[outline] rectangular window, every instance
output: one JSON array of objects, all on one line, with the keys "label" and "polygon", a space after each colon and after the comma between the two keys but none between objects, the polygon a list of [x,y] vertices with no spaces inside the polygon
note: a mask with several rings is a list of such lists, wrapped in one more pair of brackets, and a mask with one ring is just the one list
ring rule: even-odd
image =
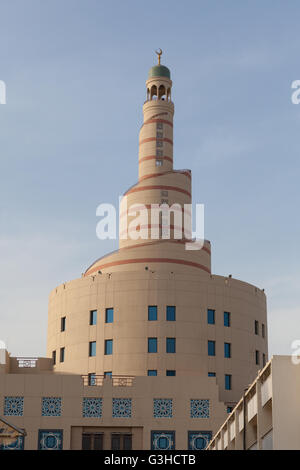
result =
[{"label": "rectangular window", "polygon": [[166,338],[166,352],[169,353],[175,353],[176,351],[176,339],[174,338]]},{"label": "rectangular window", "polygon": [[164,190],[161,191],[161,196],[164,197],[168,197],[168,191]]},{"label": "rectangular window", "polygon": [[227,413],[230,414],[232,412],[233,408],[232,406],[228,406],[227,409]]},{"label": "rectangular window", "polygon": [[176,371],[174,370],[166,370],[166,376],[176,376]]},{"label": "rectangular window", "polygon": [[255,352],[255,359],[256,365],[259,365],[260,363],[260,357],[259,352],[257,349]]},{"label": "rectangular window", "polygon": [[53,365],[57,364],[56,363],[56,351],[53,351],[52,353]]},{"label": "rectangular window", "polygon": [[159,131],[157,131],[156,136],[158,138],[163,138],[163,132]]},{"label": "rectangular window", "polygon": [[226,374],[225,377],[225,390],[231,390],[231,389],[232,383],[231,385],[232,380],[232,376],[228,374]]},{"label": "rectangular window", "polygon": [[156,147],[163,147],[163,141],[157,140],[156,143]]},{"label": "rectangular window", "polygon": [[156,321],[157,319],[157,306],[148,306],[148,321]]},{"label": "rectangular window", "polygon": [[215,324],[215,310],[209,309],[207,311],[207,323],[210,324]]},{"label": "rectangular window", "polygon": [[108,339],[106,340],[105,341],[105,355],[112,355],[113,353],[113,341],[112,339]]},{"label": "rectangular window", "polygon": [[166,315],[166,320],[169,321],[176,321],[176,307],[174,306],[167,306]]},{"label": "rectangular window", "polygon": [[106,378],[112,378],[112,372],[111,371],[107,371],[105,372],[104,373],[104,378],[108,377]]},{"label": "rectangular window", "polygon": [[231,344],[229,343],[224,343],[224,357],[226,358],[230,358],[231,356]]},{"label": "rectangular window", "polygon": [[94,373],[89,373],[88,376],[88,385],[91,386],[95,386],[96,384],[96,374]]},{"label": "rectangular window", "polygon": [[157,167],[162,166],[163,166],[163,160],[161,159],[156,159],[156,165]]},{"label": "rectangular window", "polygon": [[94,341],[89,343],[89,356],[92,357],[96,356],[96,342]]},{"label": "rectangular window", "polygon": [[265,326],[266,325],[262,324],[262,337],[265,338]]},{"label": "rectangular window", "polygon": [[113,433],[111,436],[111,450],[131,450],[132,448],[132,435],[128,434],[121,434]]},{"label": "rectangular window", "polygon": [[256,319],[255,321],[254,330],[255,330],[255,334],[258,335],[259,333],[259,323]]},{"label": "rectangular window", "polygon": [[208,377],[216,377],[216,373],[214,372],[208,372]]},{"label": "rectangular window", "polygon": [[157,338],[148,338],[148,353],[157,353]]},{"label": "rectangular window", "polygon": [[266,356],[263,352],[263,368],[266,364]]},{"label": "rectangular window", "polygon": [[94,310],[90,311],[90,325],[96,325],[97,321],[97,310]]},{"label": "rectangular window", "polygon": [[157,129],[163,129],[163,123],[162,122],[158,122],[157,125]]},{"label": "rectangular window", "polygon": [[163,157],[163,151],[162,150],[158,150],[157,148],[156,152],[156,156],[159,157]]},{"label": "rectangular window", "polygon": [[65,358],[65,348],[63,347],[61,348],[60,349],[60,362],[64,362]]},{"label": "rectangular window", "polygon": [[61,332],[64,332],[66,328],[66,317],[62,317],[61,320]]},{"label": "rectangular window", "polygon": [[114,313],[114,309],[112,308],[107,308],[106,311],[105,323],[113,323]]},{"label": "rectangular window", "polygon": [[148,370],[148,371],[147,375],[150,376],[157,376],[157,370]]},{"label": "rectangular window", "polygon": [[215,352],[216,350],[215,345],[215,341],[213,341],[209,340],[208,343],[208,355],[211,356],[215,356]]},{"label": "rectangular window", "polygon": [[226,327],[230,327],[230,312],[224,312],[224,326]]},{"label": "rectangular window", "polygon": [[103,450],[103,434],[101,433],[89,434],[91,433],[83,433],[82,436],[82,450]]}]

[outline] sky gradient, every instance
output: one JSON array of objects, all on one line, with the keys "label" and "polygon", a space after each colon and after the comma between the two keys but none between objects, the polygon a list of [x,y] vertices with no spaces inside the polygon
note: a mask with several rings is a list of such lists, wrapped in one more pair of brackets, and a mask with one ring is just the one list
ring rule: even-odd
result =
[{"label": "sky gradient", "polygon": [[300,225],[299,217],[300,143],[300,106],[291,103],[291,83],[300,78],[299,56],[300,46],[300,3],[289,0],[225,0],[151,1],[51,0],[0,0],[0,77],[7,85],[7,105],[0,105],[0,261],[0,337],[14,356],[45,356],[46,346],[48,295],[52,289],[63,282],[76,278],[97,258],[118,247],[116,241],[101,241],[96,238],[96,207],[103,202],[118,204],[118,197],[137,180],[138,142],[148,69],[156,63],[154,49],[163,48],[162,63],[170,67],[175,107],[174,128],[174,168],[191,168],[193,177],[193,202],[205,203],[205,234],[212,244],[212,271],[217,274],[232,276],[266,289],[268,305],[269,354],[291,354],[291,341],[300,338],[300,258],[299,253]]}]

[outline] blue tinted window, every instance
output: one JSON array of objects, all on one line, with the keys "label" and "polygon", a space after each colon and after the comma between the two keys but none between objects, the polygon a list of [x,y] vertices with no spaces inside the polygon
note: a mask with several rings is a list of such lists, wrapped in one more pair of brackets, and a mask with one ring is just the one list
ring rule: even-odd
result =
[{"label": "blue tinted window", "polygon": [[166,376],[176,376],[176,371],[174,370],[167,370],[166,372]]},{"label": "blue tinted window", "polygon": [[176,321],[176,307],[174,306],[167,306],[166,316],[166,320],[169,321]]},{"label": "blue tinted window", "polygon": [[61,318],[61,330],[62,332],[66,330],[66,317],[62,317],[64,318]]},{"label": "blue tinted window", "polygon": [[104,377],[108,377],[111,378],[112,376],[112,372],[110,371],[106,371],[108,372],[104,372]]},{"label": "blue tinted window", "polygon": [[207,320],[208,324],[215,324],[215,310],[209,309],[207,311]]},{"label": "blue tinted window", "polygon": [[215,341],[208,341],[208,355],[211,356],[215,356]]},{"label": "blue tinted window", "polygon": [[233,408],[234,407],[228,406],[227,409],[227,413],[230,414],[232,412]]},{"label": "blue tinted window", "polygon": [[148,370],[148,376],[157,376],[157,370]]},{"label": "blue tinted window", "polygon": [[259,352],[257,349],[255,352],[255,359],[256,365],[259,365],[260,361],[260,357]]},{"label": "blue tinted window", "polygon": [[92,373],[88,374],[88,385],[91,386],[95,386],[96,384],[96,375],[95,373]]},{"label": "blue tinted window", "polygon": [[94,341],[95,342],[90,342],[89,345],[89,355],[90,357],[95,356],[96,356],[96,342]]},{"label": "blue tinted window", "polygon": [[224,357],[226,358],[230,358],[231,356],[231,344],[229,343],[224,343]]},{"label": "blue tinted window", "polygon": [[90,325],[96,325],[97,321],[97,310],[94,310],[90,311]]},{"label": "blue tinted window", "polygon": [[230,327],[230,312],[224,312],[224,326],[229,327]]},{"label": "blue tinted window", "polygon": [[107,340],[105,340],[105,355],[111,355],[113,352],[113,340],[111,339]]},{"label": "blue tinted window", "polygon": [[106,315],[105,322],[108,323],[113,323],[114,311],[114,309],[112,308],[107,308],[106,311]]},{"label": "blue tinted window", "polygon": [[208,372],[208,377],[216,377],[216,373],[214,372]]},{"label": "blue tinted window", "polygon": [[231,390],[231,375],[226,374],[225,377],[225,390]]},{"label": "blue tinted window", "polygon": [[169,353],[175,353],[176,351],[176,339],[174,338],[166,338],[166,352]]},{"label": "blue tinted window", "polygon": [[60,362],[64,362],[65,358],[65,348],[63,347],[61,348],[60,349]]},{"label": "blue tinted window", "polygon": [[156,321],[157,319],[157,306],[148,306],[148,321]]},{"label": "blue tinted window", "polygon": [[148,338],[148,353],[157,353],[157,338]]}]

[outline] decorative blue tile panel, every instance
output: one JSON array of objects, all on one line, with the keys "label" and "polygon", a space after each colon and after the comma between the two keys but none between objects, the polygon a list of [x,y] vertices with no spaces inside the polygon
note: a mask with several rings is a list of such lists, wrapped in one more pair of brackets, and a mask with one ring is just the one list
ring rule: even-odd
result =
[{"label": "decorative blue tile panel", "polygon": [[209,418],[209,400],[207,399],[191,399],[190,402],[190,417],[193,418]]},{"label": "decorative blue tile panel", "polygon": [[23,416],[24,402],[24,398],[22,397],[5,397],[4,404],[4,416]]},{"label": "decorative blue tile panel", "polygon": [[172,418],[173,404],[173,400],[171,399],[154,399],[153,402],[153,414],[154,418]]},{"label": "decorative blue tile panel", "polygon": [[151,431],[151,449],[154,450],[174,450],[175,448],[175,431]]},{"label": "decorative blue tile panel", "polygon": [[112,403],[112,414],[113,418],[131,418],[132,414],[132,399],[126,398],[113,398]]},{"label": "decorative blue tile panel", "polygon": [[48,416],[57,417],[61,416],[62,403],[62,399],[57,397],[44,397],[46,398],[42,398],[42,416]]},{"label": "decorative blue tile panel", "polygon": [[[0,444],[0,451],[3,450],[24,450],[24,436],[20,436],[16,438],[16,439],[13,443],[9,444]],[[1,429],[0,431],[1,433]]]},{"label": "decorative blue tile panel", "polygon": [[83,409],[82,414],[84,418],[101,418],[102,416],[102,398],[83,398]]},{"label": "decorative blue tile panel", "polygon": [[63,448],[63,430],[39,430],[38,441],[38,450],[62,450]]},{"label": "decorative blue tile panel", "polygon": [[210,441],[212,437],[212,432],[210,431],[189,431],[188,434],[188,449],[191,450],[204,450]]}]

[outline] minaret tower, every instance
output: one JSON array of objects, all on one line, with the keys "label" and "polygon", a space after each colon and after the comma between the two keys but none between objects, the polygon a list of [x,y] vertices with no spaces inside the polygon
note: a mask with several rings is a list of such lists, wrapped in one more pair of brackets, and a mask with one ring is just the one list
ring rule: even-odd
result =
[{"label": "minaret tower", "polygon": [[[211,274],[211,251],[210,242],[205,240],[202,249],[194,251],[186,250],[186,243],[192,239],[191,224],[191,209],[187,206],[191,204],[191,171],[187,169],[181,170],[173,170],[173,127],[174,105],[171,99],[172,93],[172,85],[170,69],[161,64],[162,49],[155,52],[158,56],[158,64],[152,67],[149,71],[146,83],[146,100],[143,106],[144,121],[139,133],[139,137],[138,182],[129,188],[125,193],[120,205],[119,242],[119,250],[98,260],[86,270],[85,275],[106,271],[134,269],[156,269],[158,262],[163,270],[194,268],[204,274]],[[165,214],[162,210],[155,217],[153,207],[161,208],[163,204],[170,208],[169,214]]]},{"label": "minaret tower", "polygon": [[158,175],[173,170],[173,127],[174,105],[171,99],[171,95],[172,83],[169,69],[160,63],[162,51],[157,51],[158,57],[158,64],[150,69],[148,79],[146,83],[147,91],[147,99],[143,106],[144,122],[140,131],[139,150],[139,181],[154,175]]}]

